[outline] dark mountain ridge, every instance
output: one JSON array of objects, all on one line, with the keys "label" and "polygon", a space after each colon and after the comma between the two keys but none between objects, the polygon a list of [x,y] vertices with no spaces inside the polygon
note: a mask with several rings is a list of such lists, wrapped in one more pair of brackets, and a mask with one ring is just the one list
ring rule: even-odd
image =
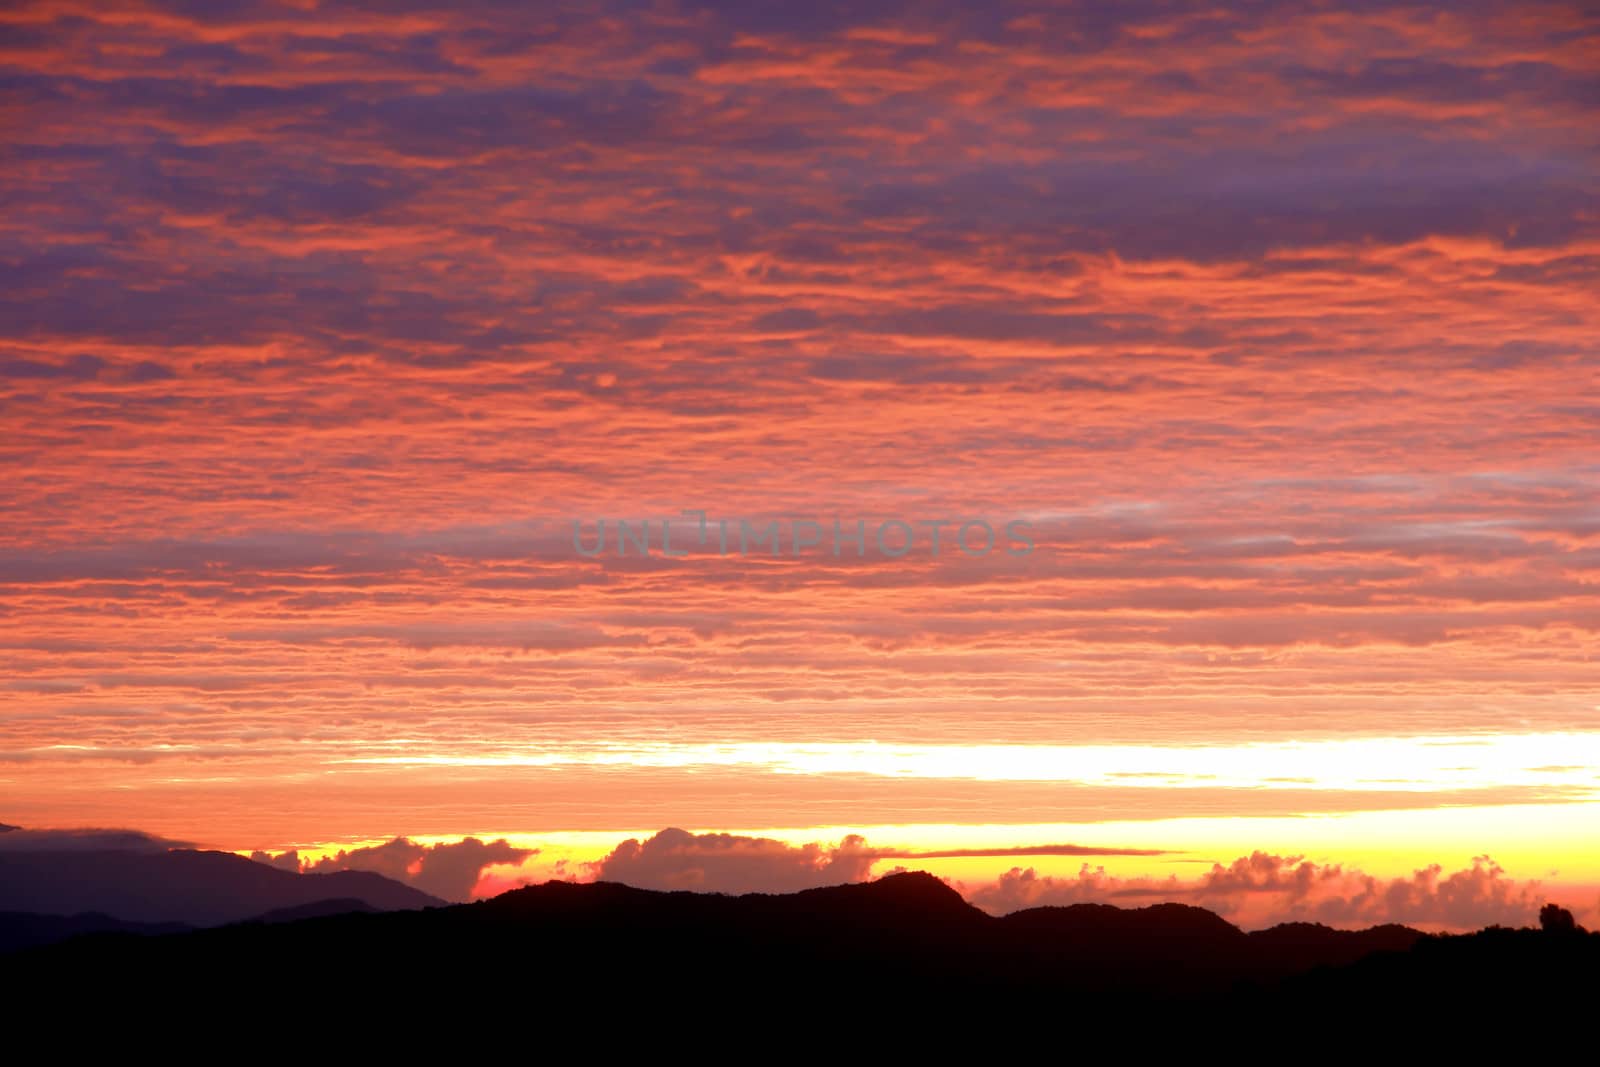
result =
[{"label": "dark mountain ridge", "polygon": [[1171,903],[1130,910],[1091,904],[987,916],[929,874],[897,874],[872,882],[780,895],[729,896],[644,890],[613,883],[544,883],[476,903],[417,911],[339,914],[277,924],[249,923],[162,937],[91,936],[6,957],[7,997],[18,1006],[60,998],[134,1016],[176,1003],[217,1023],[246,1025],[268,1008],[273,1014],[424,1003],[441,1017],[520,1017],[531,1010],[573,1024],[626,1017],[635,1025],[786,1016],[855,1019],[901,1010],[935,1021],[1029,1019],[1052,1025],[1150,1018],[1197,1020],[1235,1011],[1260,1019],[1367,1009],[1371,989],[1385,989],[1411,1006],[1544,1010],[1593,995],[1600,968],[1600,935],[1496,929],[1459,937],[1430,936],[1398,926],[1346,932],[1302,923],[1247,934],[1205,910]]}]

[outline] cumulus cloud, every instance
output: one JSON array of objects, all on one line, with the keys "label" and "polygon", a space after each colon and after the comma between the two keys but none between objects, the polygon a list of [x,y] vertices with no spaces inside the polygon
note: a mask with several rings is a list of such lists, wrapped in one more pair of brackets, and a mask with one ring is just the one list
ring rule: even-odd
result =
[{"label": "cumulus cloud", "polygon": [[1315,915],[1331,922],[1365,921],[1378,917],[1390,921],[1463,928],[1487,925],[1528,925],[1543,900],[1537,893],[1539,882],[1519,883],[1506,877],[1504,870],[1488,856],[1475,857],[1472,867],[1445,875],[1437,864],[1416,871],[1409,879],[1394,879],[1386,883],[1367,876],[1359,876],[1359,888],[1353,892],[1315,902]]},{"label": "cumulus cloud", "polygon": [[992,913],[1002,914],[1026,908],[1092,902],[1133,905],[1169,900],[1204,906],[1244,926],[1259,926],[1288,921],[1312,921],[1341,926],[1362,926],[1393,922],[1438,929],[1469,929],[1492,925],[1531,925],[1543,898],[1538,881],[1517,882],[1488,856],[1477,856],[1470,867],[1446,875],[1437,863],[1416,870],[1408,877],[1382,879],[1339,864],[1319,864],[1298,856],[1284,856],[1257,851],[1191,879],[1111,876],[1102,868],[1084,864],[1074,878],[1039,875],[1034,869],[1013,868],[993,883],[966,890],[970,900]]},{"label": "cumulus cloud", "polygon": [[262,851],[253,852],[251,858],[280,868],[308,873],[326,873],[342,870],[362,870],[375,872],[446,900],[463,901],[470,898],[487,868],[499,865],[517,864],[536,854],[538,850],[514,847],[503,838],[489,843],[470,836],[457,842],[425,846],[402,836],[380,845],[346,850],[313,862],[302,862],[295,850],[274,856]]},{"label": "cumulus cloud", "polygon": [[878,861],[1013,856],[1160,855],[1159,851],[1052,844],[1006,848],[947,849],[926,851],[871,847],[861,835],[848,835],[836,845],[813,843],[794,845],[773,839],[721,833],[696,834],[670,827],[641,843],[636,839],[625,840],[603,859],[589,866],[596,878],[645,888],[733,893],[756,892],[778,893],[869,879]]},{"label": "cumulus cloud", "polygon": [[796,846],[772,839],[718,833],[696,834],[670,827],[642,842],[629,838],[591,867],[597,880],[621,882],[642,888],[736,893],[759,892],[788,892],[867,879],[877,855],[866,849],[863,837],[851,834],[833,848],[815,843]]},{"label": "cumulus cloud", "polygon": [[258,850],[251,853],[250,858],[255,861],[285,870],[297,873],[301,870],[302,863],[297,850],[291,850],[274,856],[267,852]]}]

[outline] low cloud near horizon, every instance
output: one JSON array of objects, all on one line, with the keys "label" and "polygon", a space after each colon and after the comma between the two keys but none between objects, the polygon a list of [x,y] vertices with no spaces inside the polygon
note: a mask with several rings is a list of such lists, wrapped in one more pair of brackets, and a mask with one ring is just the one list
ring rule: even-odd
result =
[{"label": "low cloud near horizon", "polygon": [[784,893],[830,885],[868,880],[878,856],[866,848],[864,837],[849,834],[836,847],[813,843],[796,846],[774,839],[719,833],[696,834],[670,827],[641,842],[631,838],[620,843],[608,856],[589,866],[595,880],[619,882],[645,889],[738,893]]},{"label": "low cloud near horizon", "polygon": [[[1492,925],[1535,925],[1539,907],[1553,897],[1591,923],[1600,915],[1600,902],[1573,903],[1570,894],[1547,892],[1540,880],[1515,880],[1489,856],[1477,856],[1470,867],[1447,873],[1440,864],[1423,865],[1406,877],[1380,878],[1344,864],[1314,862],[1301,856],[1256,851],[1191,878],[1118,877],[1085,861],[1075,876],[1040,875],[1033,867],[1015,866],[990,883],[951,882],[972,904],[996,916],[1032,907],[1101,903],[1133,908],[1172,900],[1205,908],[1247,929],[1300,920],[1344,927],[1399,923],[1427,928],[1466,930]],[[612,881],[646,889],[727,893],[783,893],[873,879],[919,860],[967,857],[1084,856],[1162,856],[1162,850],[1051,844],[1003,848],[919,850],[871,846],[862,835],[848,834],[836,844],[816,842],[796,845],[776,839],[729,833],[696,833],[669,827],[645,839],[625,839],[600,860],[578,865],[579,881]],[[427,846],[401,835],[380,845],[342,850],[313,862],[295,851],[251,853],[250,859],[296,873],[327,873],[339,870],[372,871],[449,901],[463,901],[527,884],[516,872],[542,850],[514,846],[503,838],[488,842],[472,837]],[[35,829],[9,827],[0,833],[0,851],[164,851],[195,846],[138,830],[109,828]]]},{"label": "low cloud near horizon", "polygon": [[1297,921],[1315,922],[1333,926],[1362,926],[1389,923],[1463,930],[1495,925],[1532,926],[1544,900],[1540,882],[1513,880],[1490,856],[1476,856],[1471,867],[1448,874],[1436,863],[1415,870],[1411,876],[1382,879],[1340,864],[1319,864],[1298,856],[1283,856],[1258,851],[1225,865],[1218,863],[1197,879],[1118,878],[1085,863],[1075,877],[1040,876],[1031,868],[1013,868],[994,882],[963,891],[974,904],[996,915],[1039,906],[1060,906],[1090,902],[1132,907],[1171,901],[1201,906],[1247,928]]},{"label": "low cloud near horizon", "polygon": [[[1352,867],[1257,851],[1191,879],[1119,878],[1085,862],[1076,877],[1039,876],[1033,868],[1014,867],[992,883],[951,883],[973,904],[996,915],[1038,906],[1102,903],[1135,908],[1169,900],[1204,907],[1247,929],[1298,920],[1342,926],[1394,923],[1462,930],[1492,925],[1531,926],[1545,897],[1538,881],[1516,881],[1488,856],[1476,857],[1471,867],[1447,874],[1437,863],[1418,868],[1408,877],[1380,879]],[[1055,845],[1026,848],[917,851],[872,848],[861,835],[848,835],[836,846],[813,843],[796,846],[778,840],[722,833],[696,834],[669,828],[642,842],[630,838],[589,868],[595,880],[617,881],[641,888],[731,893],[778,893],[871,879],[878,861],[1012,855],[1161,855],[1159,851]]]},{"label": "low cloud near horizon", "polygon": [[375,872],[445,900],[461,902],[471,898],[485,870],[494,866],[519,864],[537,854],[539,850],[515,847],[503,838],[487,843],[470,836],[454,843],[440,843],[427,847],[401,835],[381,845],[345,850],[316,861],[302,861],[296,850],[274,855],[260,851],[252,853],[251,859],[284,869],[309,874],[328,873],[341,870],[359,870]]},{"label": "low cloud near horizon", "polygon": [[619,844],[608,856],[588,866],[596,880],[621,882],[641,888],[736,893],[780,893],[870,879],[874,865],[881,861],[955,858],[962,857],[1162,855],[1160,850],[1089,847],[1069,844],[1051,844],[1013,848],[946,849],[929,851],[871,847],[861,835],[849,834],[836,845],[813,843],[795,846],[775,839],[723,833],[696,834],[668,827],[642,842],[631,838]]}]

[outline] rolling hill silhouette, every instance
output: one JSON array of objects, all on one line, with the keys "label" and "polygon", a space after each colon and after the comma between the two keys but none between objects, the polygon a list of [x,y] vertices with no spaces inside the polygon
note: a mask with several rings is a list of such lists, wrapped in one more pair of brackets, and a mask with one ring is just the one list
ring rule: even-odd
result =
[{"label": "rolling hill silhouette", "polygon": [[900,1024],[1054,1026],[1229,1018],[1288,1020],[1397,1009],[1372,1000],[1377,989],[1412,1011],[1441,1009],[1548,1010],[1593,996],[1600,967],[1600,935],[1501,929],[1448,938],[1392,926],[1350,933],[1302,923],[1247,934],[1204,909],[1171,904],[1129,910],[1094,904],[1032,909],[997,918],[976,909],[932,875],[914,873],[793,894],[731,896],[641,890],[614,883],[545,883],[476,903],[424,910],[336,914],[274,924],[249,923],[152,938],[102,933],[10,955],[5,969],[10,1004],[80,1002],[136,1020],[180,1004],[186,1015],[230,1027],[315,1009],[418,1005],[437,1018],[522,1018],[530,1012],[574,1026],[626,1017],[634,1026],[715,1028],[729,1020],[801,1016],[852,1027],[866,1018],[904,1019]]}]

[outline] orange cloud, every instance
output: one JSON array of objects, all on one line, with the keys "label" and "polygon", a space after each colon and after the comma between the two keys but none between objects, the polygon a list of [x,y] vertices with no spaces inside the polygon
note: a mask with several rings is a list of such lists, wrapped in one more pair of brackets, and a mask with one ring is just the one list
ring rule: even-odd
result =
[{"label": "orange cloud", "polygon": [[[1178,783],[1029,781],[603,762],[593,748],[783,744],[1178,748],[1401,737],[1409,741],[1590,735],[1600,701],[1594,378],[1600,278],[1593,141],[1595,25],[1568,3],[1430,12],[1379,2],[1358,13],[1134,4],[1053,10],[864,4],[782,18],[764,5],[692,5],[640,19],[620,5],[491,12],[469,4],[378,14],[251,2],[219,8],[51,0],[0,12],[7,159],[0,241],[0,619],[0,787],[26,824],[137,823],[230,845],[379,839],[408,811],[430,834],[694,826],[979,820],[1006,823],[1526,804],[1536,815],[1595,795],[1581,760],[1469,767],[1425,790],[1414,779],[1335,791]],[[1015,516],[1033,522],[1039,550],[1027,558],[579,558],[566,525],[575,517],[666,518],[690,507],[737,518]],[[490,762],[534,751],[563,755],[545,764]]]},{"label": "orange cloud", "polygon": [[382,845],[343,850],[316,860],[302,861],[295,850],[275,856],[257,850],[251,859],[303,873],[325,873],[342,870],[372,871],[414,887],[433,896],[452,901],[464,901],[470,898],[490,866],[521,864],[539,850],[513,847],[504,839],[486,843],[472,836],[453,843],[441,843],[425,846],[403,837],[397,837]]},{"label": "orange cloud", "polygon": [[1468,930],[1492,925],[1531,926],[1545,898],[1537,881],[1520,882],[1506,877],[1505,871],[1488,856],[1476,858],[1471,867],[1445,875],[1437,864],[1416,870],[1410,878],[1378,879],[1346,866],[1313,863],[1298,856],[1281,856],[1257,851],[1194,879],[1116,878],[1085,864],[1075,878],[1038,877],[1032,869],[1014,868],[995,883],[968,890],[973,902],[997,914],[1025,908],[1086,902],[1113,903],[1159,900],[1195,903],[1244,925],[1264,926],[1279,922],[1308,921],[1338,926],[1359,926],[1398,923],[1433,929]]}]

